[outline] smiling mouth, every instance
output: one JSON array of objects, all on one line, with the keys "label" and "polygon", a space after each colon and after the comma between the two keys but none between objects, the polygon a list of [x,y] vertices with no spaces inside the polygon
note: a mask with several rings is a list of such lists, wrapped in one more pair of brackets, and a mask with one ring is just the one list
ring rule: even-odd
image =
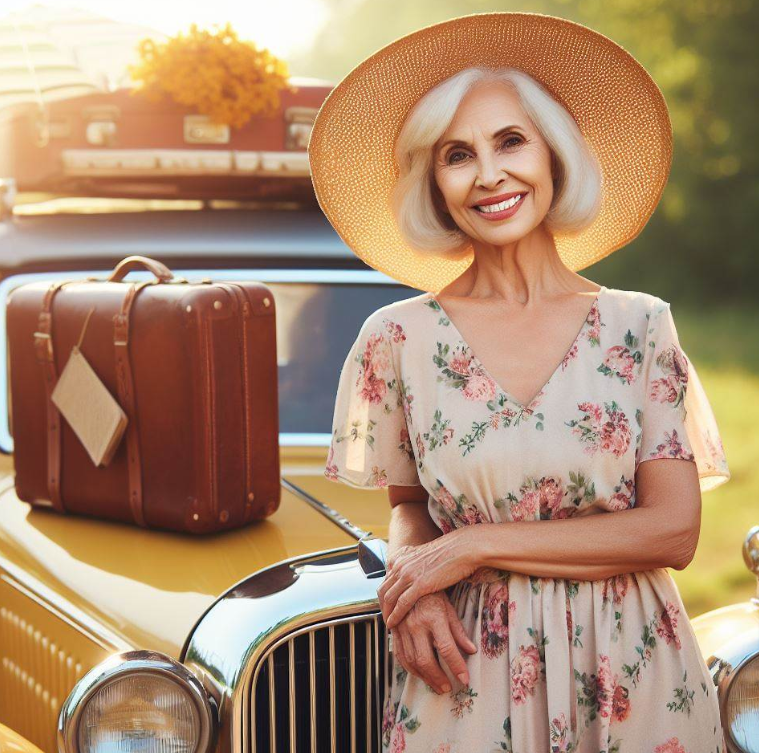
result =
[{"label": "smiling mouth", "polygon": [[520,193],[512,198],[496,204],[482,205],[475,205],[474,209],[479,212],[484,214],[488,214],[502,212],[512,208],[518,204],[523,199],[526,194],[524,193]]}]

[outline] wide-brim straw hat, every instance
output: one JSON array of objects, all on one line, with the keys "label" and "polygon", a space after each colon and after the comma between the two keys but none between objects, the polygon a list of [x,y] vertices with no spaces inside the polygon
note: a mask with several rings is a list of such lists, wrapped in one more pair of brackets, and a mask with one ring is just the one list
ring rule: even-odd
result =
[{"label": "wide-brim straw hat", "polygon": [[408,112],[428,90],[468,66],[514,67],[534,77],[573,116],[602,170],[602,202],[599,214],[589,227],[572,235],[553,235],[562,262],[573,271],[583,269],[627,244],[639,234],[654,211],[668,179],[672,157],[672,127],[664,96],[647,71],[631,54],[609,38],[585,26],[565,19],[536,13],[496,12],[472,14],[430,25],[393,41],[360,63],[329,93],[316,116],[308,146],[312,180],[319,205],[342,240],[368,265],[411,287],[436,293],[464,272],[474,258],[472,246],[454,257],[434,256],[414,250],[402,236],[391,209],[391,193],[400,171],[394,157],[394,144]]}]

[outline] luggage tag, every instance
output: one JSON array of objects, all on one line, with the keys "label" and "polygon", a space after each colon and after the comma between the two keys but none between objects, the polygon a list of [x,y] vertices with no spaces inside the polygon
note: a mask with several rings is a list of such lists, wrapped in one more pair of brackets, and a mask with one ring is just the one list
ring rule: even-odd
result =
[{"label": "luggage tag", "polygon": [[73,346],[68,360],[51,395],[52,400],[87,451],[95,466],[105,466],[111,461],[127,426],[128,420],[126,414],[90,365],[80,349],[93,307],[87,315],[78,343]]}]

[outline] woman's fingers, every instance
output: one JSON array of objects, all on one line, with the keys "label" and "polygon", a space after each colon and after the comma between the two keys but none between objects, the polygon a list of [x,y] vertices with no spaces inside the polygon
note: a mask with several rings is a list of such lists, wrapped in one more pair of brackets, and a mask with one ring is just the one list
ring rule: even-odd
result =
[{"label": "woman's fingers", "polygon": [[445,593],[438,592],[421,597],[414,605],[407,618],[402,619],[392,630],[394,652],[398,661],[406,671],[420,678],[437,693],[451,692],[451,683],[440,661],[441,658],[463,685],[468,685],[470,680],[465,659],[461,652],[474,653],[478,650],[467,634],[453,606]]},{"label": "woman's fingers", "polygon": [[[406,590],[402,591],[395,602],[391,605],[390,612],[385,625],[390,629],[396,626],[402,620],[414,606],[420,597],[414,585],[410,585]],[[391,599],[389,592],[386,596],[386,601]]]},{"label": "woman's fingers", "polygon": [[380,587],[377,592],[378,596],[378,602],[380,610],[382,614],[383,622],[387,623],[387,618],[389,617],[389,613],[386,602],[384,594]]},{"label": "woman's fingers", "polygon": [[426,629],[417,631],[409,631],[413,641],[416,658],[414,663],[417,675],[438,693],[449,692],[452,688],[449,680],[439,663],[434,651],[432,635]]},{"label": "woman's fingers", "polygon": [[392,639],[393,653],[397,662],[408,672],[410,671],[409,666],[408,659],[401,630],[394,630],[392,633]]},{"label": "woman's fingers", "polygon": [[477,648],[466,632],[455,609],[445,594],[442,594],[442,600],[444,604],[447,624],[443,621],[435,624],[436,646],[439,654],[445,661],[452,672],[464,685],[468,685],[470,680],[466,663],[459,649],[471,654],[476,653]]},{"label": "woman's fingers", "polygon": [[449,627],[454,639],[459,647],[471,654],[476,653],[477,647],[467,634],[453,605],[446,598]]}]

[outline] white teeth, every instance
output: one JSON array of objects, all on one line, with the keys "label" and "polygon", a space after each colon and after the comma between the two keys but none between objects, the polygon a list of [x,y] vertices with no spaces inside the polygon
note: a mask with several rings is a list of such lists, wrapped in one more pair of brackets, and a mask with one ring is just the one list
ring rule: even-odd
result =
[{"label": "white teeth", "polygon": [[477,210],[488,213],[492,212],[503,211],[513,206],[521,199],[522,195],[519,194],[506,201],[497,204],[485,205],[477,205]]}]

